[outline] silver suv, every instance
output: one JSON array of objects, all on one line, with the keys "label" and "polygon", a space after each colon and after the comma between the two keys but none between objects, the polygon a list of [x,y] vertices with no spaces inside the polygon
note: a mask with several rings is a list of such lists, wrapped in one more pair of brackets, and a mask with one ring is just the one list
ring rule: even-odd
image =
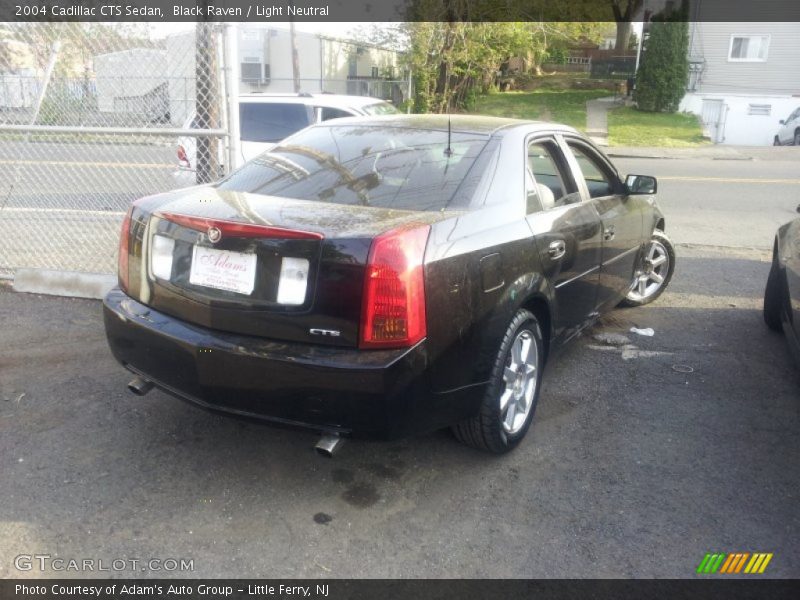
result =
[{"label": "silver suv", "polygon": [[774,145],[791,145],[800,146],[800,107],[799,107],[791,113],[787,119],[780,121],[781,127],[774,139]]}]

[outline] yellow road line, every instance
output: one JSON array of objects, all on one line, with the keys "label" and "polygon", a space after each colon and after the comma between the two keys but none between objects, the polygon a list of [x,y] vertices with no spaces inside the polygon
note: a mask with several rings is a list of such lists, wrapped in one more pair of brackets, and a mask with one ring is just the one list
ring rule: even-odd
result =
[{"label": "yellow road line", "polygon": [[657,178],[660,181],[666,180],[683,181],[716,182],[731,183],[766,183],[789,184],[800,184],[800,179],[768,179],[746,178],[703,177],[687,176],[661,176]]},{"label": "yellow road line", "polygon": [[19,165],[35,165],[58,166],[66,166],[73,167],[77,166],[94,167],[125,168],[174,169],[178,166],[160,163],[136,163],[114,162],[94,162],[72,161],[51,161],[29,160],[7,159],[0,159],[0,164]]}]

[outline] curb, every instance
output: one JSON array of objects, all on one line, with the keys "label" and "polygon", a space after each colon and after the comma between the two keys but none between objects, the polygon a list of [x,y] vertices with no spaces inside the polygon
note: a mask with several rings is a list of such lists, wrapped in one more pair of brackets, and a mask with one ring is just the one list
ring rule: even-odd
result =
[{"label": "curb", "polygon": [[639,154],[617,153],[610,149],[605,152],[607,156],[616,158],[635,159],[648,159],[671,160],[691,159],[698,158],[721,161],[752,161],[757,160],[751,156],[700,156],[696,157],[686,156],[677,156],[650,154]]},{"label": "curb", "polygon": [[13,285],[13,291],[79,298],[102,299],[108,291],[117,285],[117,279],[116,275],[39,269],[28,269],[24,268],[15,270]]}]

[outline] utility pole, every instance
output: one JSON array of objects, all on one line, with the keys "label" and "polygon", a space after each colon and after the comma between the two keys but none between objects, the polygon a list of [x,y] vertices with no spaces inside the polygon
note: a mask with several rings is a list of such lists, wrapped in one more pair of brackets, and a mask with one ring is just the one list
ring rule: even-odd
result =
[{"label": "utility pole", "polygon": [[293,19],[290,19],[289,23],[290,27],[290,35],[292,59],[293,82],[295,94],[301,92],[300,80],[299,57],[296,43],[295,28]]}]

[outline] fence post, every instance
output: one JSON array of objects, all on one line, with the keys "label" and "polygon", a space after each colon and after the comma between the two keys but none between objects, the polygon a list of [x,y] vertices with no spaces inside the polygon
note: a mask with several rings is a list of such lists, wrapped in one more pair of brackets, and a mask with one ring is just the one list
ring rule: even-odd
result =
[{"label": "fence post", "polygon": [[224,88],[225,100],[227,108],[227,121],[226,126],[228,134],[225,174],[229,173],[237,167],[240,157],[239,94],[238,59],[238,27],[236,23],[226,23],[223,30],[224,82]]},{"label": "fence post", "polygon": [[[218,102],[216,35],[214,23],[206,22],[198,22],[196,26],[195,55],[195,71],[196,79],[195,102],[198,128],[202,129],[215,128],[219,125]],[[197,159],[196,176],[198,184],[204,184],[213,181],[218,173],[218,142],[217,138],[199,137],[197,141]]]},{"label": "fence post", "polygon": [[39,114],[43,100],[49,86],[49,84],[57,59],[61,44],[61,40],[56,40],[53,44],[48,62],[45,71],[41,89],[37,98],[30,124],[35,124]]}]

